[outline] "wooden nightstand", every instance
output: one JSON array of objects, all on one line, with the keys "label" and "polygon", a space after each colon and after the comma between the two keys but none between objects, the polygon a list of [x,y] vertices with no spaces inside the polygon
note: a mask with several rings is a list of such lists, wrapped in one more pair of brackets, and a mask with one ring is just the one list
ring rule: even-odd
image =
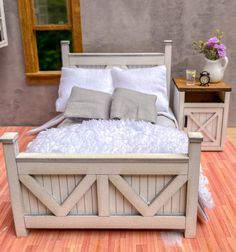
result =
[{"label": "wooden nightstand", "polygon": [[197,80],[195,86],[187,86],[185,78],[173,78],[174,86],[174,96],[173,109],[179,124],[180,129],[187,131],[199,131],[203,133],[204,139],[202,145],[202,150],[209,151],[219,151],[223,150],[228,118],[228,114],[231,86],[223,81],[215,84],[209,84],[209,86],[200,86],[200,84]]}]

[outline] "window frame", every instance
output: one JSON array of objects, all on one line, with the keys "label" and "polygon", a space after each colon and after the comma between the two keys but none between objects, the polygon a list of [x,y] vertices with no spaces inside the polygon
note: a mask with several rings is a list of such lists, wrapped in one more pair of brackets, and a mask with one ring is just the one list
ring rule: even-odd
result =
[{"label": "window frame", "polygon": [[7,32],[6,25],[5,16],[4,7],[3,0],[0,0],[0,32],[3,36],[3,40],[0,40],[0,48],[8,46],[8,41]]},{"label": "window frame", "polygon": [[25,63],[25,71],[27,82],[30,84],[58,84],[60,79],[60,71],[40,71],[39,66],[38,52],[37,48],[36,33],[38,31],[66,30],[70,30],[72,33],[73,48],[74,52],[82,52],[82,34],[81,27],[80,4],[80,0],[67,0],[68,4],[68,24],[58,25],[37,25],[34,12],[33,0],[18,0],[19,18],[20,18],[22,39],[23,44],[23,48]]}]

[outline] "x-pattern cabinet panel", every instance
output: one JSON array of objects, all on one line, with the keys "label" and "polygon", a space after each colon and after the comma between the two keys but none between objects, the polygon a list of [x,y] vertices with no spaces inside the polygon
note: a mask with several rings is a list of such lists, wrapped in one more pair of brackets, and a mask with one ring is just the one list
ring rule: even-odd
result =
[{"label": "x-pattern cabinet panel", "polygon": [[231,89],[230,85],[224,82],[223,81],[215,84],[211,83],[208,87],[202,87],[198,82],[193,86],[187,86],[184,78],[173,78],[174,85],[174,96],[173,109],[179,124],[179,128],[188,132],[194,131],[192,132],[200,131],[203,135],[204,139],[202,145],[202,150],[211,151],[218,151],[223,150],[226,132],[228,117],[229,102]]},{"label": "x-pattern cabinet panel", "polygon": [[220,146],[221,140],[221,129],[223,114],[223,109],[221,108],[188,108],[184,109],[184,116],[186,116],[187,120],[186,126],[185,129],[187,132],[194,131],[194,132],[198,131],[202,132],[203,136],[203,140],[202,147],[209,147]]}]

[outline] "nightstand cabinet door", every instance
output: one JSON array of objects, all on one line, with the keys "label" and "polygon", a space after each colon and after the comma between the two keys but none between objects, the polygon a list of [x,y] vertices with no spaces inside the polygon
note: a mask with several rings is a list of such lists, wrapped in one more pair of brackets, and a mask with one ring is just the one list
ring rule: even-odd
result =
[{"label": "nightstand cabinet door", "polygon": [[202,150],[207,150],[216,149],[218,146],[220,150],[221,144],[222,128],[223,112],[223,108],[185,108],[184,111],[184,117],[185,123],[184,127],[185,131],[198,131],[202,132],[202,133],[204,137],[202,145]]}]

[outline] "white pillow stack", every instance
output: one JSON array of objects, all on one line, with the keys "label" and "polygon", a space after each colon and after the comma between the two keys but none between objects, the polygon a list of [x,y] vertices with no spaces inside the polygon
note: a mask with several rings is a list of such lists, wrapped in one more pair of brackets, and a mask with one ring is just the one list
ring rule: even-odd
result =
[{"label": "white pillow stack", "polygon": [[75,86],[92,90],[99,91],[111,94],[113,93],[113,86],[111,74],[111,69],[94,69],[72,68],[67,68],[63,67],[61,71],[61,77],[59,89],[58,94],[60,95],[56,101],[56,112],[64,112],[67,103],[71,93],[72,88]]},{"label": "white pillow stack", "polygon": [[117,88],[124,88],[148,94],[154,95],[157,97],[156,106],[158,112],[168,112],[169,104],[167,93],[166,70],[166,66],[162,65],[161,66],[146,68],[140,68],[124,70],[113,69],[111,70],[113,82],[114,89]]},{"label": "white pillow stack", "polygon": [[[104,69],[87,69],[72,67],[74,68],[69,68],[63,67],[61,73],[61,79],[58,93],[59,95],[56,101],[56,112],[64,112],[73,87],[76,86],[82,88],[113,94],[113,90],[116,88],[124,88],[148,94],[155,95],[157,98],[156,105],[158,113],[165,113],[169,114],[169,103],[167,93],[166,68],[163,64],[161,66],[146,68],[127,69],[124,67],[115,67]],[[37,133],[48,128],[56,125],[66,117],[62,114],[54,118],[43,125],[28,132],[28,134],[32,134]]]},{"label": "white pillow stack", "polygon": [[70,96],[71,91],[74,86],[107,93],[112,94],[115,88],[124,88],[148,94],[154,95],[157,97],[156,106],[158,112],[168,112],[169,104],[167,93],[166,71],[166,67],[163,65],[160,66],[147,68],[123,69],[116,67],[109,69],[94,69],[72,68],[62,68],[60,85],[59,88],[59,96],[56,102],[56,112],[64,112],[67,103]]}]

